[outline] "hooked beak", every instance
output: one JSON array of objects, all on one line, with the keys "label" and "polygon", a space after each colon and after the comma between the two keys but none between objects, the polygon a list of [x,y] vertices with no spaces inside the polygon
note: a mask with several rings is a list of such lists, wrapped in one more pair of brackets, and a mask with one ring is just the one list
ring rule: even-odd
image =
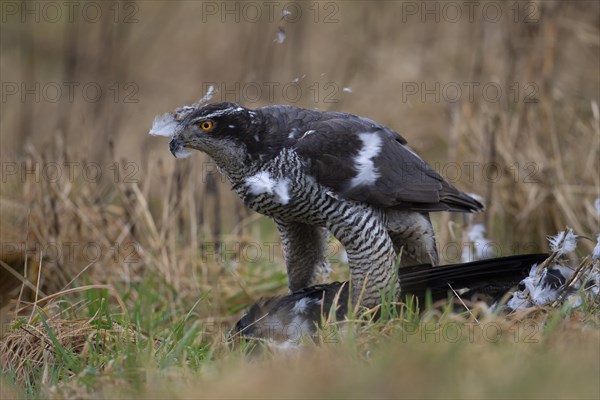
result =
[{"label": "hooked beak", "polygon": [[156,116],[149,133],[154,136],[163,136],[171,138],[169,145],[170,152],[177,158],[184,158],[190,155],[191,151],[185,149],[185,140],[180,139],[181,129],[176,115],[172,113],[167,113]]},{"label": "hooked beak", "polygon": [[169,144],[169,149],[173,156],[177,157],[177,153],[183,150],[183,142],[174,136],[170,141]]},{"label": "hooked beak", "polygon": [[189,157],[192,153],[190,150],[185,148],[185,143],[175,135],[170,141],[169,144],[169,149],[175,158],[184,158]]}]

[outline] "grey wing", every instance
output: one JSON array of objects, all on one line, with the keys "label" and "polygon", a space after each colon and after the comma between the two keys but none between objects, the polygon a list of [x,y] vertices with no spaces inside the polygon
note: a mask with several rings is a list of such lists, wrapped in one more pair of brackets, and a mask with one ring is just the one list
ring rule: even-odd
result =
[{"label": "grey wing", "polygon": [[400,209],[425,212],[430,211],[449,211],[470,212],[482,210],[484,205],[458,190],[444,179],[406,145],[406,141],[397,133],[368,119],[341,113],[324,113],[325,117],[309,124],[314,133],[300,137],[295,144],[296,150],[305,162],[309,172],[317,181],[349,199],[365,202],[382,207],[392,207]]}]

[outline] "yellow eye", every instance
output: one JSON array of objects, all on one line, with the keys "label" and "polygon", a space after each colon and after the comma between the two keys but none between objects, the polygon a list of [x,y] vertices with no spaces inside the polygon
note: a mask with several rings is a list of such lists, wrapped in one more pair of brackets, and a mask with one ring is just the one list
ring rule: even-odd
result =
[{"label": "yellow eye", "polygon": [[208,132],[212,130],[214,126],[214,123],[210,120],[203,120],[205,121],[201,121],[198,126],[199,126],[200,129],[206,132]]}]

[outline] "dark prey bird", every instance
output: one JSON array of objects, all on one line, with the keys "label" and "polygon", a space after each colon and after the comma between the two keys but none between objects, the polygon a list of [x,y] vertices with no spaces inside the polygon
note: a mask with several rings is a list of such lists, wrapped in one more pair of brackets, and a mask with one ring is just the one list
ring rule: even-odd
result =
[{"label": "dark prey bird", "polygon": [[320,271],[330,269],[325,253],[329,231],[345,246],[351,273],[351,296],[353,301],[369,307],[379,304],[383,293],[392,288],[398,292],[403,283],[392,285],[396,255],[402,253],[402,266],[421,264],[438,264],[436,244],[428,213],[434,211],[475,212],[484,209],[481,203],[452,186],[406,145],[406,140],[394,131],[367,118],[340,112],[326,112],[279,105],[251,110],[232,103],[185,106],[156,118],[150,133],[171,137],[170,150],[176,157],[185,154],[187,149],[196,149],[208,154],[230,181],[233,189],[250,208],[273,219],[280,234],[284,250],[290,290],[294,292],[314,284]]},{"label": "dark prey bird", "polygon": [[[559,287],[567,281],[572,270],[553,265],[545,274],[537,274],[537,266],[550,255],[541,253],[510,256],[476,261],[467,263],[438,266],[420,265],[399,268],[398,273],[402,286],[402,295],[414,295],[421,307],[427,295],[433,301],[441,300],[460,292],[460,297],[468,300],[473,297],[487,301],[491,307],[514,288],[525,290],[522,286],[528,276],[535,276],[535,292],[547,296],[553,287]],[[302,336],[314,336],[317,332],[317,328],[324,319],[328,318],[330,312],[335,312],[335,321],[343,321],[349,310],[348,282],[334,282],[328,284],[318,285],[302,289],[287,295],[262,299],[251,306],[233,328],[232,334],[236,337],[242,337],[254,339],[264,339],[281,344],[298,344]]]}]

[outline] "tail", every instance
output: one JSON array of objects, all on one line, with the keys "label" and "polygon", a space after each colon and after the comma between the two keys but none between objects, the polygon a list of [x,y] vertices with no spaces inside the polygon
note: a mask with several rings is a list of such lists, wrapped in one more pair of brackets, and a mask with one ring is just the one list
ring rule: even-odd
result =
[{"label": "tail", "polygon": [[[545,260],[549,255],[541,253],[511,256],[484,260],[466,263],[437,266],[426,264],[400,268],[398,272],[402,293],[414,295],[422,301],[429,293],[434,301],[447,297],[449,292],[467,289],[469,293],[483,293],[495,297],[500,297],[526,277],[528,276],[532,266]],[[347,283],[334,282],[332,283],[305,288],[288,295],[262,299],[255,303],[236,324],[233,331],[241,336],[276,340],[280,341],[287,331],[298,330],[305,334],[312,335],[323,314],[327,315],[334,305],[337,305],[336,316],[338,320],[343,319],[346,311],[349,297],[349,287]]]},{"label": "tail", "polygon": [[399,268],[399,276],[402,293],[411,294],[422,300],[429,291],[433,300],[446,298],[449,291],[454,290],[467,289],[472,293],[478,292],[500,297],[517,284],[528,275],[532,265],[544,261],[549,255],[544,253],[535,254],[517,255],[483,260],[466,263],[437,266],[421,265]]}]

